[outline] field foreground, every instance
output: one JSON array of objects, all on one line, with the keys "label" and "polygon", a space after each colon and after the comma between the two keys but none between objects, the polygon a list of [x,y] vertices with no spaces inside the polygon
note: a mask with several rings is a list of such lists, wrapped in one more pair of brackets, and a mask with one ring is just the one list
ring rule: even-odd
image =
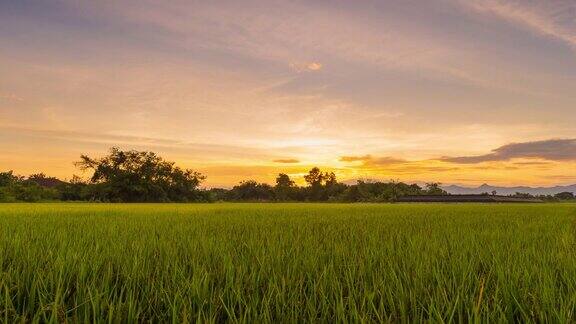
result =
[{"label": "field foreground", "polygon": [[492,321],[576,321],[576,204],[496,205],[432,205],[256,204],[164,205],[48,204],[0,204],[0,321],[57,321],[115,322],[170,321],[232,322],[373,321],[467,321],[473,319]]}]

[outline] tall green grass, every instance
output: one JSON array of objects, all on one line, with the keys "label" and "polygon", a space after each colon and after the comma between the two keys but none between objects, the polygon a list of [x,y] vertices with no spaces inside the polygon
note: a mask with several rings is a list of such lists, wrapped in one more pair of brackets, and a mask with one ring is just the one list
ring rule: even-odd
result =
[{"label": "tall green grass", "polygon": [[11,322],[224,322],[350,322],[443,321],[540,321],[563,322],[576,320],[576,204],[496,205],[415,205],[264,204],[160,205],[53,204],[0,204],[0,321]]}]

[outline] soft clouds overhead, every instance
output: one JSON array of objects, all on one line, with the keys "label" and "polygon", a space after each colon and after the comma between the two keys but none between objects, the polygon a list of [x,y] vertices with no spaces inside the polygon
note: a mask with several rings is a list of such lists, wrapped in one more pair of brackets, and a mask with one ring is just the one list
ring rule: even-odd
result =
[{"label": "soft clouds overhead", "polygon": [[[232,184],[246,177],[272,182],[275,172],[285,169],[297,176],[316,164],[335,171],[343,178],[370,177],[451,182],[493,181],[502,184],[543,183],[571,180],[572,160],[567,158],[573,148],[549,140],[540,146],[542,139],[573,138],[576,134],[576,61],[573,56],[576,33],[574,1],[568,0],[440,0],[284,1],[278,0],[200,1],[29,1],[0,1],[0,55],[0,169],[13,169],[22,173],[42,171],[67,178],[76,171],[70,162],[81,153],[103,154],[110,145],[154,150],[188,167],[197,167],[208,174],[208,184]],[[514,164],[509,159],[553,159],[553,164]],[[546,144],[560,152],[544,152]],[[469,161],[484,161],[481,169]],[[438,156],[454,157],[439,161]]]},{"label": "soft clouds overhead", "polygon": [[277,159],[272,162],[278,163],[289,164],[299,163],[300,161],[297,159],[293,159],[287,158],[289,159]]},{"label": "soft clouds overhead", "polygon": [[466,0],[461,3],[470,7],[479,12],[497,16],[542,35],[552,37],[562,41],[576,50],[576,2],[569,0],[549,0],[545,1],[523,0]]},{"label": "soft clouds overhead", "polygon": [[339,161],[344,162],[361,162],[365,166],[380,166],[400,164],[407,163],[407,161],[403,159],[392,157],[374,157],[370,155],[365,155],[363,156],[344,156],[340,157]]}]

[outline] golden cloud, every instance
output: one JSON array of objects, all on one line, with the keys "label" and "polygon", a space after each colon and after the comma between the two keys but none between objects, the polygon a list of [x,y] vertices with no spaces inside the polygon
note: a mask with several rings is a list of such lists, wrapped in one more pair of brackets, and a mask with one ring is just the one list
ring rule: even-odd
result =
[{"label": "golden cloud", "polygon": [[300,161],[296,159],[277,159],[272,162],[278,163],[291,164],[295,163],[299,163]]},{"label": "golden cloud", "polygon": [[368,166],[378,166],[385,165],[400,164],[407,163],[408,161],[398,158],[387,156],[389,157],[374,157],[370,155],[366,155],[362,156],[344,156],[340,157],[339,162],[363,162],[363,165]]},{"label": "golden cloud", "polygon": [[323,65],[322,63],[313,61],[314,62],[298,63],[291,63],[290,66],[292,69],[299,73],[302,72],[312,72],[319,71],[323,69]]}]

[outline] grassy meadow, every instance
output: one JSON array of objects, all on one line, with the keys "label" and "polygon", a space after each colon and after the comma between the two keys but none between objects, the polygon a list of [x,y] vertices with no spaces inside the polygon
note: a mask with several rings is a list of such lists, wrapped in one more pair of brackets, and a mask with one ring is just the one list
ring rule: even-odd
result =
[{"label": "grassy meadow", "polygon": [[576,204],[510,204],[492,205],[470,204],[90,204],[54,204],[0,204],[0,322],[225,322],[324,322],[471,321],[543,321],[562,322],[576,321]]}]

